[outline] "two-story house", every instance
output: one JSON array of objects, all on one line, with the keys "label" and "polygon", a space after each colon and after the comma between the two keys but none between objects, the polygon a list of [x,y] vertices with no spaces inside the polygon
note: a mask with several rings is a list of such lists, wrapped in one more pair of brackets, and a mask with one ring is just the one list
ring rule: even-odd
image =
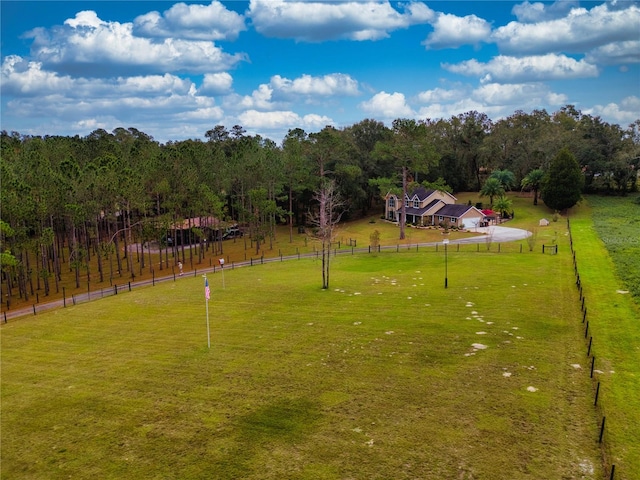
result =
[{"label": "two-story house", "polygon": [[[405,196],[406,208],[406,223],[424,226],[446,224],[450,226],[471,228],[480,224],[484,218],[484,214],[472,205],[456,204],[456,197],[446,192],[419,187]],[[385,209],[385,218],[391,221],[398,222],[400,218],[402,205],[400,197],[391,193],[386,196]]]}]

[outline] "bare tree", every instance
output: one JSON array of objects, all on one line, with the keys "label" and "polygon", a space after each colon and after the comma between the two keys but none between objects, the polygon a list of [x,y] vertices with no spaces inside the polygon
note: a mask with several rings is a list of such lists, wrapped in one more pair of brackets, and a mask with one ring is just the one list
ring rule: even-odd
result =
[{"label": "bare tree", "polygon": [[313,228],[314,235],[321,240],[322,260],[322,289],[329,289],[330,255],[331,246],[334,236],[336,227],[339,222],[342,215],[345,211],[345,202],[341,199],[337,190],[335,182],[332,180],[323,179],[322,185],[314,194],[314,200],[318,202],[318,209],[308,214],[308,219],[309,223]]}]

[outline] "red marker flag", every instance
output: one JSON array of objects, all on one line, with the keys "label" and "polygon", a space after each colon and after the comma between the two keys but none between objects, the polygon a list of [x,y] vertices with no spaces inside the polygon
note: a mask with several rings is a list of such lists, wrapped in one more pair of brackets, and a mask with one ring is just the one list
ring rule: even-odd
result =
[{"label": "red marker flag", "polygon": [[205,278],[205,297],[207,301],[210,299],[210,289],[208,281],[209,280]]}]

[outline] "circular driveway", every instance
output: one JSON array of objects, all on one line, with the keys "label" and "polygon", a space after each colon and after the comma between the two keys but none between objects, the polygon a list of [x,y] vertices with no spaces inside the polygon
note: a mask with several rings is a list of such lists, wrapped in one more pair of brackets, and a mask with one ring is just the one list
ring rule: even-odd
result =
[{"label": "circular driveway", "polygon": [[490,226],[486,227],[475,227],[469,230],[469,232],[483,234],[476,237],[472,237],[451,241],[451,243],[459,243],[463,244],[472,243],[479,243],[487,241],[488,237],[490,237],[492,242],[505,242],[521,240],[525,239],[532,235],[532,232],[523,229],[499,226]]}]

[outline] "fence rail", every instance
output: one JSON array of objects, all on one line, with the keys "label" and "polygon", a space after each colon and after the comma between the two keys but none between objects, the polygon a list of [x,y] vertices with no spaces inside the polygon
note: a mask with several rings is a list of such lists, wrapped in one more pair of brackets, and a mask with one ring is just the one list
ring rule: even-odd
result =
[{"label": "fence rail", "polygon": [[590,333],[589,323],[590,321],[587,312],[587,304],[583,289],[583,283],[580,276],[576,254],[573,244],[570,221],[567,217],[567,227],[569,234],[569,241],[573,262],[575,278],[575,284],[578,290],[579,298],[581,309],[582,324],[584,325],[584,337],[587,350],[586,355],[590,360],[590,375],[594,392],[594,407],[601,420],[599,427],[598,442],[601,446],[605,467],[609,466],[609,480],[614,480],[615,472],[615,464],[612,464],[609,459],[609,450],[605,433],[606,417],[605,405],[601,401],[602,394],[601,381],[599,380],[597,370],[595,369],[596,363],[595,348],[593,336]]},{"label": "fence rail", "polygon": [[[89,284],[86,291],[68,295],[63,287],[62,299],[42,303],[38,294],[35,302],[29,306],[22,305],[16,309],[4,308],[2,312],[2,321],[6,324],[9,320],[28,315],[34,315],[57,308],[73,305],[112,296],[126,291],[167,281],[176,281],[178,277],[196,276],[205,273],[216,273],[222,268],[210,260],[208,266],[178,275],[173,270],[171,274],[146,280],[135,281],[98,287],[92,290]],[[443,249],[443,242],[413,243],[357,247],[355,241],[344,242],[337,242],[336,247],[330,251],[333,256],[343,255],[368,254],[384,252],[432,252],[437,253]],[[449,252],[502,253],[522,253],[534,251],[531,247],[524,248],[522,243],[510,242],[497,242],[490,236],[452,240],[448,246]],[[252,257],[240,262],[226,262],[224,268],[231,269],[277,262],[308,258],[319,258],[321,254],[320,249],[302,253],[297,247],[296,252],[284,255],[280,250],[278,256],[268,256]]]}]

